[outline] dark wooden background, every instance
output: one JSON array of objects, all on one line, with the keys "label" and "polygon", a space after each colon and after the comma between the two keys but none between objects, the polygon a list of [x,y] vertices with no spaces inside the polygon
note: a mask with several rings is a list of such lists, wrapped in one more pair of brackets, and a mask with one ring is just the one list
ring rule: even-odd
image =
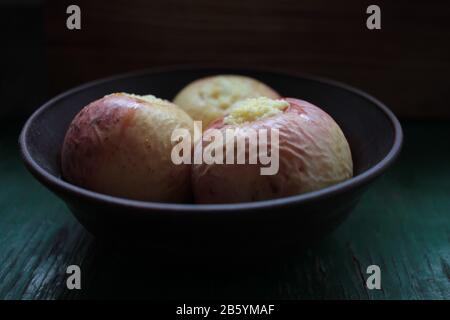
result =
[{"label": "dark wooden background", "polygon": [[[450,1],[377,1],[271,0],[212,1],[208,0],[138,0],[132,1],[114,0],[110,1],[48,1],[45,7],[45,33],[49,67],[50,93],[55,93],[89,80],[136,69],[178,64],[210,64],[280,68],[284,70],[317,74],[343,81],[366,90],[386,103],[402,117],[450,117]],[[71,31],[65,28],[67,4],[78,3],[82,13],[82,31]],[[381,7],[382,29],[371,31],[366,28],[366,7],[374,2]]]}]

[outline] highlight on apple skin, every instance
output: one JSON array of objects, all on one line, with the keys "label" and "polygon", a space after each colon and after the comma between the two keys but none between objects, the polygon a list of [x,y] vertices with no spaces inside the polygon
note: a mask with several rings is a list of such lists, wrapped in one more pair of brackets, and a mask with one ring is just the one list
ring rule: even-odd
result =
[{"label": "highlight on apple skin", "polygon": [[188,202],[192,197],[189,165],[174,165],[171,160],[171,133],[176,128],[185,128],[193,132],[193,120],[182,110],[170,102],[150,96],[140,96],[123,93],[114,93],[106,96],[89,104],[81,110],[71,123],[64,140],[61,157],[63,179],[82,187],[105,194],[140,200],[162,202]]},{"label": "highlight on apple skin", "polygon": [[279,94],[274,90],[265,84],[255,79],[249,77],[238,75],[218,75],[199,79],[190,83],[177,94],[173,102],[188,113],[194,120],[201,121],[204,129],[213,121],[225,115],[230,107],[237,101],[254,97],[266,97],[275,99],[280,98]]},{"label": "highlight on apple skin", "polygon": [[[273,175],[260,175],[261,164],[208,164],[202,163],[192,165],[192,182],[195,201],[203,204],[248,202],[278,198],[309,192],[330,186],[353,177],[353,165],[350,147],[342,131],[333,118],[321,109],[305,101],[291,98],[285,98],[276,100],[264,98],[257,98],[242,101],[235,104],[230,110],[229,114],[221,119],[214,122],[204,133],[212,129],[220,129],[224,135],[226,130],[230,128],[234,129],[238,128],[237,132],[243,134],[250,128],[256,130],[264,129],[268,131],[272,128],[278,129],[279,135],[279,171]],[[199,141],[195,147],[196,152],[200,147],[205,148],[211,142]],[[249,148],[247,140],[245,151],[247,160]],[[267,139],[266,151],[270,149],[270,139]]]}]

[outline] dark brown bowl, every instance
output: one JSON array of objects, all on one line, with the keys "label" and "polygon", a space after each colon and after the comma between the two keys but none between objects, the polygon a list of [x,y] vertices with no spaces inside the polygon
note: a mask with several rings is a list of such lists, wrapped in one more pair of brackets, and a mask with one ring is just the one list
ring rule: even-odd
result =
[{"label": "dark brown bowl", "polygon": [[[318,238],[332,230],[342,222],[356,204],[368,185],[391,165],[399,153],[402,142],[402,131],[399,122],[390,110],[380,102],[362,91],[337,82],[313,77],[268,71],[206,68],[197,69],[183,68],[137,72],[92,82],[68,91],[52,99],[37,110],[25,124],[20,137],[20,145],[25,165],[37,179],[62,199],[82,224],[93,234],[113,240],[135,240],[142,244],[187,252],[192,249],[197,251],[222,252],[228,255],[234,252],[250,250],[263,251],[295,244],[307,243],[313,238]],[[180,89],[190,82],[201,77],[222,73],[244,74],[263,81],[284,96],[300,98],[319,106],[332,116],[341,127],[349,142],[354,162],[355,177],[341,183],[313,192],[279,199],[247,203],[207,205],[144,202],[120,198],[98,193],[73,185],[61,179],[60,152],[64,136],[72,118],[88,103],[112,92],[127,92],[139,94],[150,94],[171,100]]]}]

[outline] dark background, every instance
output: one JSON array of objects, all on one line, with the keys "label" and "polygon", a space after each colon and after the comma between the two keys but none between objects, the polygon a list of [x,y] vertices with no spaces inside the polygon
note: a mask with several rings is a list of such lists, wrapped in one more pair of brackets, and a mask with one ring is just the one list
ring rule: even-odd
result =
[{"label": "dark background", "polygon": [[[46,99],[69,88],[93,79],[137,69],[179,64],[202,64],[226,66],[267,67],[304,73],[311,73],[343,81],[367,91],[384,102],[402,118],[450,118],[450,80],[450,3],[446,1],[371,1],[349,0],[344,2],[317,0],[273,0],[215,1],[205,0],[65,1],[13,0],[0,2],[0,30],[2,38],[1,91],[3,102],[0,115],[28,114]],[[374,3],[381,7],[382,30],[371,30],[366,29],[366,7]],[[66,7],[74,3],[81,7],[81,30],[75,31],[66,29]]]}]

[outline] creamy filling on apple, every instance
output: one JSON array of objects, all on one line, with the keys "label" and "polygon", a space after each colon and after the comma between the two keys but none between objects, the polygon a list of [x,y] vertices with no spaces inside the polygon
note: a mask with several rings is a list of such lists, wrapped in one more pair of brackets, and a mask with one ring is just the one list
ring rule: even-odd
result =
[{"label": "creamy filling on apple", "polygon": [[289,107],[289,103],[284,100],[280,99],[271,99],[264,97],[260,97],[256,98],[250,98],[245,100],[239,101],[233,104],[228,115],[224,117],[224,125],[237,125],[262,119],[270,117],[281,113]]},{"label": "creamy filling on apple", "polygon": [[205,104],[222,110],[227,110],[231,106],[237,101],[248,95],[249,92],[251,92],[251,87],[249,83],[238,82],[233,79],[235,78],[230,78],[223,76],[225,77],[221,77],[213,79],[202,87],[199,93],[199,95]]},{"label": "creamy filling on apple", "polygon": [[154,104],[158,104],[158,105],[170,103],[169,101],[162,99],[156,97],[152,95],[139,95],[128,93],[117,93],[118,95],[122,94],[132,98],[137,99],[143,100],[146,102],[148,102]]}]

